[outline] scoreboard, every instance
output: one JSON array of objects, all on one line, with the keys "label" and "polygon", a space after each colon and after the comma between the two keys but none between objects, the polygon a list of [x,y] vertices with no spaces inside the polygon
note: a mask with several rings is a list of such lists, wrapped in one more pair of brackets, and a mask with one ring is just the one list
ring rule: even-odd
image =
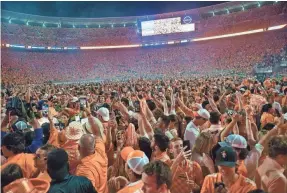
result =
[{"label": "scoreboard", "polygon": [[195,25],[192,21],[191,17],[188,16],[183,18],[179,17],[162,19],[145,21],[141,21],[141,32],[142,36],[151,36],[155,35],[168,34],[186,32],[190,32],[195,31]]}]

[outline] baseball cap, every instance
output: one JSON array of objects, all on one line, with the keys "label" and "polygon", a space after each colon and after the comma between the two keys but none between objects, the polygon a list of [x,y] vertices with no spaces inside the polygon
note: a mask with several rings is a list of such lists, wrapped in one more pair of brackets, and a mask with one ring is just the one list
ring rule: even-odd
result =
[{"label": "baseball cap", "polygon": [[103,107],[102,107],[97,111],[97,115],[98,114],[102,117],[104,121],[109,121],[110,118],[109,114],[109,110],[107,108]]},{"label": "baseball cap", "polygon": [[124,147],[121,151],[121,156],[124,161],[127,161],[128,155],[135,150],[130,146],[126,146],[128,147]]},{"label": "baseball cap", "polygon": [[77,97],[73,97],[71,102],[73,102],[73,103],[78,101],[79,99]]},{"label": "baseball cap", "polygon": [[195,116],[199,116],[203,118],[208,120],[210,117],[210,113],[205,109],[202,109],[198,110],[195,114]]},{"label": "baseball cap", "polygon": [[246,139],[242,136],[237,134],[233,134],[229,135],[223,142],[218,142],[221,147],[231,146],[232,147],[239,148],[243,148],[241,149],[247,148],[247,143]]},{"label": "baseball cap", "polygon": [[79,140],[84,133],[83,131],[83,127],[81,123],[76,121],[74,121],[70,123],[66,129],[65,132],[66,137],[71,140]]},{"label": "baseball cap", "polygon": [[[126,161],[130,169],[137,174],[140,175],[142,174],[144,166],[149,163],[149,160],[143,151],[137,150],[133,150],[132,147],[126,147],[126,149],[124,148],[121,152],[121,156],[123,157],[122,155],[126,156],[128,152],[128,155],[126,159]],[[123,151],[123,155],[122,153]]]},{"label": "baseball cap", "polygon": [[236,153],[233,149],[232,147],[227,146],[225,147],[221,147],[216,153],[215,165],[218,166],[224,166],[231,167],[235,167],[237,161],[237,157]]},{"label": "baseball cap", "polygon": [[26,122],[22,121],[17,121],[19,122],[15,123],[15,125],[17,129],[17,130],[21,130],[22,131],[28,128],[28,126]]}]

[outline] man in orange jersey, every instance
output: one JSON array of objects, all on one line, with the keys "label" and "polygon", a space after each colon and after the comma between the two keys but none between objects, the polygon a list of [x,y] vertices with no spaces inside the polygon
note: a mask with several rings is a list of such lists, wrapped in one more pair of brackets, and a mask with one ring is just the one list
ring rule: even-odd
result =
[{"label": "man in orange jersey", "polygon": [[[173,164],[178,164],[174,167],[176,167],[174,174],[173,172],[173,177],[172,181],[173,181],[171,188],[171,193],[189,193],[195,191],[199,191],[201,185],[203,181],[203,177],[201,168],[200,166],[197,162],[191,161],[188,159],[183,160],[178,163],[177,159],[173,159]],[[174,138],[172,141],[172,148],[173,156],[177,158],[183,149],[183,142],[181,138]]]},{"label": "man in orange jersey", "polygon": [[34,164],[37,169],[38,169],[37,173],[37,178],[45,180],[49,182],[51,182],[51,179],[48,173],[47,172],[47,157],[48,153],[52,151],[52,150],[56,148],[56,147],[50,144],[45,144],[45,145],[39,148],[36,152],[34,159]]},{"label": "man in orange jersey", "polygon": [[6,163],[2,165],[1,170],[2,170],[10,164],[16,164],[20,166],[23,172],[23,177],[27,178],[31,178],[35,173],[37,169],[35,168],[34,163],[34,155],[32,154],[24,153],[25,147],[25,142],[24,135],[23,135],[19,133],[9,133],[3,137],[1,147],[3,154],[7,159]]},{"label": "man in orange jersey", "polygon": [[80,139],[78,148],[80,153],[81,161],[76,170],[76,176],[84,176],[88,178],[92,183],[98,193],[108,193],[107,181],[107,177],[108,159],[105,150],[105,144],[99,126],[95,122],[95,118],[91,114],[90,109],[86,108],[85,110],[87,114],[89,123],[91,127],[91,130],[94,135],[84,134]]},{"label": "man in orange jersey", "polygon": [[107,172],[108,162],[107,157],[105,151],[105,147],[104,143],[102,139],[95,139],[93,135],[88,134],[84,134],[80,139],[79,144],[79,149],[81,160],[80,164],[77,166],[76,175],[79,176],[84,176],[88,178],[92,183],[98,193],[106,193],[108,192],[107,183]]},{"label": "man in orange jersey", "polygon": [[251,190],[257,189],[256,188],[256,186],[254,182],[247,178],[235,172],[235,167],[237,159],[236,153],[233,149],[232,147],[227,146],[225,147],[221,147],[216,153],[216,159],[215,163],[219,170],[219,173],[217,173],[211,174],[205,177],[201,191],[201,193],[217,193],[221,192],[236,193],[245,193]]}]

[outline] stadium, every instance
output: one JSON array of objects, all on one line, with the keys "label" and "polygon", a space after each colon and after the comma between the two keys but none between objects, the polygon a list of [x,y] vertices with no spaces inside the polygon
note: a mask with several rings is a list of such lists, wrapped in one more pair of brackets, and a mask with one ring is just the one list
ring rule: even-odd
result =
[{"label": "stadium", "polygon": [[[174,7],[167,9],[168,2],[133,2],[137,9],[132,8],[131,2],[110,2],[104,6],[105,2],[1,2],[1,189],[3,193],[227,193],[287,193],[287,2],[277,1],[213,2],[188,2],[192,7],[185,7],[185,2],[173,2]],[[132,9],[136,15],[124,14]],[[110,10],[107,7],[116,3]],[[64,13],[72,13],[66,17]]]},{"label": "stadium", "polygon": [[[254,67],[258,65],[257,71],[273,75],[282,69],[287,64],[274,64],[271,58],[277,56],[284,60],[280,55],[286,44],[286,2],[250,2],[242,4],[241,2],[229,2],[209,7],[170,13],[137,17],[115,18],[101,18],[97,19],[87,18],[58,18],[23,14],[2,10],[2,17],[1,37],[2,43],[2,82],[14,81],[21,84],[27,84],[25,77],[31,77],[30,83],[42,83],[48,80],[55,82],[99,80],[122,80],[132,78],[156,78],[197,75],[239,73],[254,73]],[[264,69],[264,64],[269,66],[270,62],[275,66],[271,69]],[[42,73],[41,79],[37,77],[32,78],[31,74]],[[149,29],[153,25],[153,29]]]}]

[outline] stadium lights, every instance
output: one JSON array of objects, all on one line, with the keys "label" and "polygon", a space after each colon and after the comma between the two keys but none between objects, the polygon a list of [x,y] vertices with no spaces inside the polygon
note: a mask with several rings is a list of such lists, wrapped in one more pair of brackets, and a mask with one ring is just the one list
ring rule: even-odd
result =
[{"label": "stadium lights", "polygon": [[94,49],[106,49],[121,48],[128,48],[141,47],[141,44],[136,44],[134,45],[127,45],[111,46],[93,46],[81,47],[79,48],[83,50]]},{"label": "stadium lights", "polygon": [[284,25],[273,26],[268,28],[268,31],[273,30],[281,29],[285,27],[287,24],[282,24]]},{"label": "stadium lights", "polygon": [[229,37],[244,35],[256,33],[265,31],[263,30],[265,29],[256,29],[258,30],[254,30],[242,32],[229,34],[214,36],[203,38],[196,38],[191,41],[201,41],[208,40],[217,39]]}]

